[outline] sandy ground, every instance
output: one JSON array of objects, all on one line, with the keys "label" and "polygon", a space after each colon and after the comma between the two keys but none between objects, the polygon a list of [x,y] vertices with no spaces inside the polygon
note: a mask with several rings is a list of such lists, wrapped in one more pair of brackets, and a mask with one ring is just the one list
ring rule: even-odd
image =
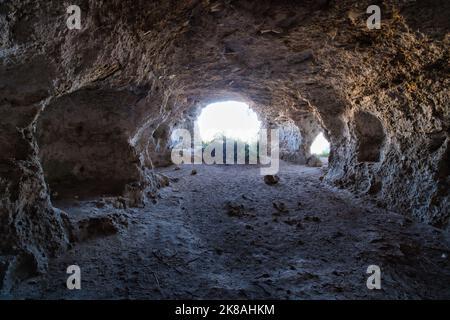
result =
[{"label": "sandy ground", "polygon": [[[96,208],[95,201],[75,201],[57,204],[75,221],[87,216],[99,216],[118,211],[129,224],[114,235],[87,240],[77,244],[63,256],[50,262],[48,274],[31,279],[15,288],[12,298],[76,299],[180,299],[258,299],[262,298],[285,299],[385,299],[450,298],[450,234],[377,207],[366,200],[356,198],[345,191],[334,189],[321,182],[322,169],[287,164],[283,163],[279,174],[281,181],[273,187],[265,184],[256,166],[196,166],[197,174],[191,175],[192,166],[183,166],[180,171],[170,167],[160,171],[172,179],[170,186],[163,189],[155,204],[148,204],[145,208],[120,210],[108,205],[100,209]],[[66,287],[66,267],[73,264],[81,267],[82,289],[70,291]],[[369,290],[366,286],[368,265],[378,265],[381,269],[381,290]]]}]

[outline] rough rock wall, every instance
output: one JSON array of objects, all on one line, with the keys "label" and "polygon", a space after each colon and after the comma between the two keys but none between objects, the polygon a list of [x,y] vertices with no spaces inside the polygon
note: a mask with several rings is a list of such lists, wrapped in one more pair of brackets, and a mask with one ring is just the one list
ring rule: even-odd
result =
[{"label": "rough rock wall", "polygon": [[273,126],[279,129],[280,149],[280,158],[286,161],[298,164],[306,164],[311,155],[310,148],[314,140],[322,130],[317,120],[310,114],[299,118],[294,122],[291,117],[289,120],[282,121],[278,118]]},{"label": "rough rock wall", "polygon": [[136,112],[136,103],[139,98],[127,92],[94,90],[80,90],[71,94],[61,97],[50,104],[38,121],[37,130],[37,137],[40,148],[40,158],[44,169],[46,181],[50,186],[54,196],[57,192],[61,197],[69,189],[79,189],[74,191],[78,192],[86,191],[87,187],[96,190],[99,195],[109,193],[120,194],[127,183],[140,180],[139,163],[138,155],[129,143],[129,132],[133,132],[132,123],[132,112]]},{"label": "rough rock wall", "polygon": [[306,131],[302,117],[317,119],[331,143],[330,169],[325,180],[360,193],[368,193],[379,198],[379,203],[438,226],[447,227],[449,216],[449,132],[448,1],[386,1],[382,2],[382,30],[368,30],[365,24],[368,1],[142,1],[81,1],[82,30],[68,30],[65,24],[67,4],[59,1],[26,1],[10,0],[0,3],[0,90],[1,130],[0,143],[2,200],[0,210],[2,254],[15,256],[19,252],[31,252],[37,261],[45,261],[38,252],[47,254],[65,246],[64,228],[59,214],[52,208],[42,168],[43,164],[50,184],[68,180],[76,184],[109,174],[117,180],[113,183],[117,188],[135,178],[145,179],[144,168],[167,164],[170,132],[196,106],[211,100],[235,97],[248,102],[261,117],[275,122],[282,114]]},{"label": "rough rock wall", "polygon": [[38,63],[31,63],[27,66],[17,66],[13,68],[0,66],[0,86],[1,90],[0,117],[2,121],[0,127],[1,136],[0,141],[0,273],[0,290],[9,290],[16,280],[22,279],[45,270],[48,257],[56,254],[67,248],[69,241],[66,235],[67,221],[61,213],[52,207],[41,164],[38,157],[38,147],[36,142],[35,133],[36,120],[46,106],[45,93],[47,83],[31,80],[28,73],[30,69],[39,73],[46,74],[46,70]]},{"label": "rough rock wall", "polygon": [[[360,20],[352,20],[348,28],[337,32],[334,39],[354,50],[333,51],[337,54],[328,53],[323,66],[340,78],[340,83],[334,82],[334,90],[339,90],[346,100],[347,106],[338,117],[342,117],[340,143],[335,144],[327,180],[361,193],[368,193],[378,198],[380,205],[389,207],[440,227],[448,226],[449,179],[448,160],[449,126],[449,94],[448,37],[449,23],[442,20],[443,15],[449,12],[448,1],[413,2],[403,6],[384,6],[383,28],[378,32],[368,32]],[[359,17],[352,8],[346,14],[350,17]],[[345,66],[336,64],[338,60],[347,62]],[[417,22],[409,25],[411,19]],[[329,120],[323,115],[324,122]]]},{"label": "rough rock wall", "polygon": [[[0,161],[1,172],[0,187],[1,194],[0,211],[0,286],[6,291],[18,280],[45,270],[47,258],[67,248],[69,242],[67,230],[70,226],[62,213],[51,205],[48,183],[53,191],[63,191],[65,187],[83,192],[87,182],[94,192],[116,192],[135,193],[132,188],[158,185],[155,175],[145,171],[144,165],[151,161],[148,150],[152,141],[144,136],[159,127],[172,100],[170,92],[163,90],[161,81],[149,68],[152,51],[165,46],[157,42],[151,42],[146,49],[134,45],[139,42],[124,25],[129,22],[125,16],[128,9],[118,2],[110,6],[109,17],[101,16],[102,4],[95,1],[81,3],[82,9],[92,14],[84,20],[85,31],[71,32],[65,27],[65,6],[58,1],[7,1],[0,4],[1,49],[0,54],[0,112],[1,116]],[[147,49],[148,61],[140,60],[142,51]],[[110,186],[113,190],[99,190],[100,186]],[[111,21],[103,26],[102,18]],[[137,59],[139,63],[128,63]]]}]

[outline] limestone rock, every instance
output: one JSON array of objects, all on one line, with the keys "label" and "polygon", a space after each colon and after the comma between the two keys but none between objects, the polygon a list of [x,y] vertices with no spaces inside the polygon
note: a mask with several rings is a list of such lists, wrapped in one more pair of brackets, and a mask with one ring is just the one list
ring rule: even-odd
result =
[{"label": "limestone rock", "polygon": [[277,184],[280,180],[279,176],[275,175],[265,175],[264,178],[264,182],[268,185],[273,185]]},{"label": "limestone rock", "polygon": [[[309,147],[316,134],[322,130],[331,143],[329,167],[323,182],[349,189],[356,194],[377,195],[385,206],[441,228],[448,228],[450,219],[449,166],[450,155],[448,69],[448,1],[436,7],[428,1],[387,1],[384,7],[396,9],[383,15],[382,29],[372,33],[365,29],[362,7],[358,1],[340,1],[338,6],[332,1],[237,1],[216,3],[212,11],[210,1],[182,1],[169,0],[161,2],[122,0],[103,2],[87,0],[84,6],[82,29],[68,31],[63,21],[61,3],[55,0],[20,1],[10,0],[0,4],[0,249],[0,254],[20,270],[20,261],[34,261],[37,270],[45,270],[48,258],[63,252],[70,244],[63,217],[52,207],[51,192],[61,200],[83,191],[89,196],[129,197],[135,205],[142,200],[142,192],[126,187],[137,182],[146,192],[156,192],[160,182],[152,169],[171,164],[172,134],[174,128],[194,129],[198,112],[211,101],[230,99],[249,102],[265,128],[281,128],[280,157],[300,162],[309,157]],[[269,185],[279,182],[271,177]]]},{"label": "limestone rock", "polygon": [[319,157],[315,155],[311,155],[308,159],[307,164],[308,166],[313,167],[322,167],[323,165],[323,163]]},{"label": "limestone rock", "polygon": [[82,241],[99,237],[103,237],[115,234],[128,225],[127,221],[122,215],[118,214],[110,214],[96,217],[89,217],[82,220],[78,222],[78,229],[76,234],[78,241]]}]

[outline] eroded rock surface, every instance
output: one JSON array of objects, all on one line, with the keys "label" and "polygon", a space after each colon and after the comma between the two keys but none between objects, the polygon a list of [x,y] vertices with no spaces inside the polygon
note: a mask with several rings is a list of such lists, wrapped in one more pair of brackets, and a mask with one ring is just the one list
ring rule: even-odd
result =
[{"label": "eroded rock surface", "polygon": [[[171,178],[179,181],[161,190],[158,204],[140,209],[132,208],[121,213],[127,215],[128,227],[108,236],[98,236],[79,243],[57,259],[52,259],[47,273],[24,282],[12,291],[13,298],[53,299],[302,299],[448,299],[450,295],[450,238],[447,232],[410,219],[353,196],[349,192],[331,187],[318,179],[324,169],[281,163],[280,176],[282,183],[272,186],[265,185],[256,166],[198,166],[198,175],[191,176],[192,165],[181,166],[181,170],[161,169]],[[82,270],[82,290],[67,290],[64,286],[67,278],[66,267],[72,264],[78,264]],[[379,265],[382,273],[382,290],[369,290],[366,286],[368,265]],[[80,216],[82,220],[92,217],[93,204],[80,203],[62,206],[72,217]],[[111,216],[111,207],[98,210],[97,217]],[[297,190],[298,194],[293,198],[290,190]]]},{"label": "eroded rock surface", "polygon": [[[64,219],[51,203],[50,192],[64,196],[85,190],[87,196],[134,194],[132,202],[146,202],[137,191],[160,184],[151,169],[170,164],[171,131],[179,126],[191,128],[200,107],[217,100],[235,99],[249,103],[267,126],[284,128],[285,148],[281,156],[301,164],[309,158],[309,147],[316,134],[322,130],[331,143],[330,167],[323,181],[378,199],[378,204],[441,228],[448,228],[450,135],[448,43],[450,3],[446,1],[384,1],[382,5],[382,29],[370,31],[366,26],[366,9],[371,1],[167,1],[161,2],[118,0],[103,2],[85,0],[80,2],[83,17],[81,30],[67,30],[66,9],[60,1],[27,1],[9,0],[0,4],[0,214],[0,279],[6,284],[29,273],[45,270],[47,258],[67,248],[68,240]],[[35,269],[20,273],[20,257]]]}]

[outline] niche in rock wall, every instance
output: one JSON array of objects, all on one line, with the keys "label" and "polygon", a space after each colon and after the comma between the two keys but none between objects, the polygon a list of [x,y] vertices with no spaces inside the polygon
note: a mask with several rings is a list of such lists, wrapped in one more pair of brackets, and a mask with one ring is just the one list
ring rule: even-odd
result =
[{"label": "niche in rock wall", "polygon": [[367,112],[357,112],[354,117],[355,132],[357,140],[357,158],[359,162],[379,162],[380,160],[381,153],[385,140],[385,134],[383,126],[380,120],[375,116]]},{"label": "niche in rock wall", "polygon": [[135,148],[129,144],[129,133],[134,125],[129,114],[129,106],[136,104],[138,97],[126,92],[87,89],[78,91],[55,100],[47,107],[38,120],[36,128],[39,153],[46,180],[50,188],[53,199],[70,197],[76,195],[81,197],[95,195],[121,195],[127,184],[140,180],[139,161]]}]

